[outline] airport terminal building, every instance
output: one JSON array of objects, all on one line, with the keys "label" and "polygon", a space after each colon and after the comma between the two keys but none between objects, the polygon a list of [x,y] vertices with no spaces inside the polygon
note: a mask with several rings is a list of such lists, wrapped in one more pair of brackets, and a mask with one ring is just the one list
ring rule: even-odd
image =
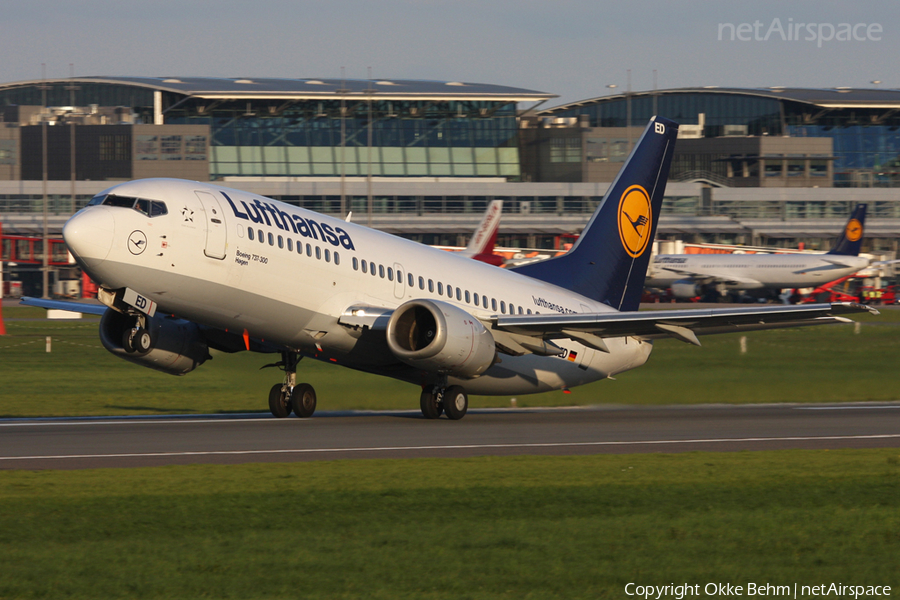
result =
[{"label": "airport terminal building", "polygon": [[[37,235],[42,230],[44,159],[51,232],[58,234],[65,219],[94,195],[118,181],[161,176],[217,182],[341,217],[352,211],[354,221],[433,244],[464,245],[490,200],[505,200],[499,245],[535,248],[556,248],[583,228],[651,116],[657,113],[682,123],[658,232],[662,240],[827,248],[857,202],[869,202],[866,250],[896,257],[900,235],[900,90],[684,88],[611,95],[544,109],[554,94],[496,85],[455,82],[384,80],[83,77],[0,84],[0,216],[4,234]],[[2,255],[9,261],[11,241],[5,241]]]}]

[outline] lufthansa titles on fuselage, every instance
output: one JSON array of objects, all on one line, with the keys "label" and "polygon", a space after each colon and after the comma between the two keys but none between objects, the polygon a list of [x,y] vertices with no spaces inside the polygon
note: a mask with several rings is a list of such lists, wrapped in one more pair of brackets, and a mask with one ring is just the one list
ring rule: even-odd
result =
[{"label": "lufthansa titles on fuselage", "polygon": [[244,210],[240,210],[235,203],[225,192],[221,192],[233,211],[235,217],[258,224],[264,224],[270,227],[274,226],[283,231],[290,231],[304,237],[325,241],[336,247],[341,246],[348,250],[356,250],[349,234],[342,227],[333,227],[327,223],[320,223],[311,219],[302,217],[297,214],[289,214],[275,205],[255,199],[249,205],[243,200],[239,201]]}]

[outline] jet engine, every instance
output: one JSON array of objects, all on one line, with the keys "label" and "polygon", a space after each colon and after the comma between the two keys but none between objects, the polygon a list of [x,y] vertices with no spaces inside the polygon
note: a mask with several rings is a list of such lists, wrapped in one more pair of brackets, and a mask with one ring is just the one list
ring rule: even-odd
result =
[{"label": "jet engine", "polygon": [[208,345],[201,333],[198,325],[189,321],[168,316],[157,315],[147,318],[147,330],[150,335],[150,348],[145,352],[129,352],[124,349],[123,340],[126,332],[134,326],[134,318],[108,308],[102,316],[99,329],[101,342],[106,349],[117,356],[134,363],[174,375],[183,375],[191,371],[210,358]]},{"label": "jet engine", "polygon": [[679,299],[688,299],[703,295],[703,287],[688,279],[683,280],[675,281],[671,286],[671,290],[674,296]]},{"label": "jet engine", "polygon": [[464,310],[446,302],[420,299],[404,303],[394,311],[387,325],[387,342],[390,349],[397,358],[406,364],[425,371],[469,379],[480,376],[495,362],[496,349],[493,337],[480,321]]}]

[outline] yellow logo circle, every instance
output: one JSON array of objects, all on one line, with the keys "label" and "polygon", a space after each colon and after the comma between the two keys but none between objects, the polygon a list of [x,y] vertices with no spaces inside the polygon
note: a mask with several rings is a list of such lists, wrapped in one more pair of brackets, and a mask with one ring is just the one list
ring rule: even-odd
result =
[{"label": "yellow logo circle", "polygon": [[847,239],[851,242],[856,242],[862,237],[863,233],[863,227],[859,220],[854,218],[849,221],[845,231]]},{"label": "yellow logo circle", "polygon": [[650,198],[645,189],[639,185],[633,185],[626,189],[620,200],[619,207],[619,221],[618,225],[620,237],[623,247],[631,257],[636,258],[642,254],[648,245],[652,228],[652,217]]}]

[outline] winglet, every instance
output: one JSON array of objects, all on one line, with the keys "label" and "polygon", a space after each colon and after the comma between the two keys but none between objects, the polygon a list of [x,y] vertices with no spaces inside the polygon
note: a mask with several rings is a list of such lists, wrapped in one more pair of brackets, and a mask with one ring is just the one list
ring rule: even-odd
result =
[{"label": "winglet", "polygon": [[679,125],[661,117],[654,117],[650,122],[572,250],[562,256],[514,268],[516,272],[565,288],[623,311],[634,311],[638,309],[657,225]]},{"label": "winglet", "polygon": [[833,247],[828,253],[832,255],[854,256],[858,256],[862,245],[864,234],[864,228],[867,204],[858,204],[848,220],[843,231]]}]

